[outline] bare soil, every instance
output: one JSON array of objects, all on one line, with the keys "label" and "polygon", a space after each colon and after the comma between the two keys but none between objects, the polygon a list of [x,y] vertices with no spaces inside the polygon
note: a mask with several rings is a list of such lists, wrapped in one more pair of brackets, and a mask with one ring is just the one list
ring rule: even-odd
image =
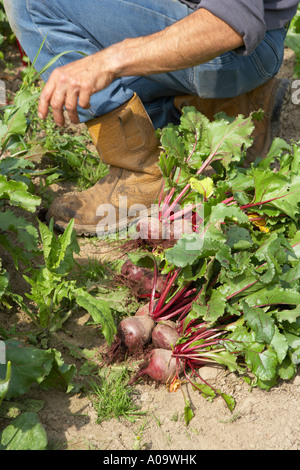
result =
[{"label": "bare soil", "polygon": [[[257,388],[250,388],[242,378],[221,368],[206,367],[201,369],[203,377],[213,386],[233,396],[236,402],[235,410],[231,413],[220,396],[209,402],[185,383],[177,392],[170,392],[165,386],[152,383],[140,382],[135,386],[136,393],[135,398],[136,402],[146,414],[132,422],[125,420],[112,419],[98,424],[96,412],[90,399],[84,393],[70,394],[55,390],[44,392],[35,387],[28,396],[45,401],[39,416],[46,430],[50,449],[83,450],[94,449],[111,451],[118,450],[124,451],[145,449],[170,451],[175,450],[300,450],[300,372],[292,381],[280,382],[268,392]],[[69,333],[59,332],[52,344],[61,351],[66,363],[75,363],[80,368],[80,361],[71,355],[71,350],[66,344],[100,352],[104,346],[99,333],[93,326],[86,325],[89,316],[79,314],[67,320],[66,329]],[[278,135],[288,141],[300,139],[300,105],[294,105],[290,96],[282,113]],[[18,329],[27,330],[30,326],[28,319],[22,312],[17,310],[12,312],[0,312],[0,325],[7,328],[15,324]],[[88,240],[81,239],[81,260],[98,257],[102,260],[107,248],[103,243],[92,243]],[[285,60],[279,75],[291,79],[293,75],[294,53],[286,48]],[[184,402],[182,390],[189,400],[195,416],[187,427],[183,416]],[[16,73],[2,74],[0,68],[0,79],[6,79],[10,77],[12,93],[18,86],[18,79]],[[21,275],[13,279],[14,285],[18,292],[24,291],[25,287]],[[0,432],[8,423],[8,419],[0,419]],[[51,190],[58,193],[65,189],[54,185]]]}]

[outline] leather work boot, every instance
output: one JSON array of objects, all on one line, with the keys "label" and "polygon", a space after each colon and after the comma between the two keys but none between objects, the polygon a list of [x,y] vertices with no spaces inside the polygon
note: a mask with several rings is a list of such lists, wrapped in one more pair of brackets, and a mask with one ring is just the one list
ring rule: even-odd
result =
[{"label": "leather work boot", "polygon": [[55,228],[63,232],[70,220],[74,218],[74,228],[78,235],[102,235],[116,232],[126,228],[140,217],[148,214],[152,203],[154,204],[161,190],[163,179],[160,169],[157,165],[159,153],[158,141],[151,121],[142,103],[136,93],[131,100],[107,114],[94,119],[86,123],[87,126],[100,157],[106,164],[110,166],[109,173],[92,187],[84,191],[69,194],[54,200],[46,216],[48,222],[53,218]]},{"label": "leather work boot", "polygon": [[252,134],[253,140],[252,146],[248,149],[244,164],[248,167],[258,156],[264,158],[267,154],[271,144],[272,138],[272,131],[279,122],[280,112],[289,83],[289,80],[285,79],[280,80],[272,77],[268,82],[245,94],[233,98],[223,99],[204,99],[196,96],[184,95],[175,97],[174,104],[176,108],[180,110],[185,106],[193,106],[210,120],[213,120],[214,115],[222,111],[231,117],[241,114],[245,117],[249,116],[251,112],[259,111],[261,109],[265,112],[262,120],[254,122],[255,128]]}]

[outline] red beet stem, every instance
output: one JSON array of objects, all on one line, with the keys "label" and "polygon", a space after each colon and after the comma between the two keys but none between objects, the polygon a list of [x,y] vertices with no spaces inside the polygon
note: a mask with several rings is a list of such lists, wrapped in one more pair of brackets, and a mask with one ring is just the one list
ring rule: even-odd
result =
[{"label": "red beet stem", "polygon": [[158,269],[157,264],[155,258],[154,261],[154,273],[153,286],[150,299],[149,312],[151,316],[153,314],[154,306],[154,302],[156,290],[157,281],[158,277]]},{"label": "red beet stem", "polygon": [[[160,308],[160,314],[164,314],[166,310],[169,310],[171,306],[181,298],[185,298],[184,297],[187,292],[187,291],[191,284],[191,282],[189,283],[178,291],[174,296],[174,297],[170,299],[170,301],[165,304],[164,307]],[[189,290],[188,295],[190,295],[190,291]]]},{"label": "red beet stem", "polygon": [[180,268],[179,268],[175,270],[175,271],[170,277],[163,292],[162,293],[160,298],[153,313],[155,316],[155,313],[161,309],[170,291],[170,290],[178,276],[181,270]]}]

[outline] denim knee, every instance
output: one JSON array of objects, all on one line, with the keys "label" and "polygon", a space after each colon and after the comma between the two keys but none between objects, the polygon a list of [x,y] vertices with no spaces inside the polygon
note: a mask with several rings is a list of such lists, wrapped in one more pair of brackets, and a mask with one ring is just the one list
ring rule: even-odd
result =
[{"label": "denim knee", "polygon": [[26,2],[26,0],[4,0],[3,2],[5,11],[9,22],[11,27],[11,28],[17,37],[19,37],[20,29],[20,22],[21,22],[24,11],[24,7]]}]

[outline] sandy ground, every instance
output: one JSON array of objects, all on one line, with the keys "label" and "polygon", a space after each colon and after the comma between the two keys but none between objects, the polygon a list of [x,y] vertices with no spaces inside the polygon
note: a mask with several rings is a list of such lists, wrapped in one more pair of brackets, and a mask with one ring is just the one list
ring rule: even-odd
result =
[{"label": "sandy ground", "polygon": [[[34,388],[28,396],[44,400],[44,405],[38,416],[46,429],[51,449],[85,450],[89,449],[131,451],[136,450],[163,451],[236,450],[300,450],[300,373],[290,382],[281,382],[268,392],[255,388],[251,389],[242,378],[221,368],[202,368],[202,375],[212,385],[233,396],[236,402],[235,409],[231,413],[220,396],[209,402],[189,386],[183,385],[182,390],[170,393],[165,386],[142,382],[135,386],[136,394],[136,402],[146,414],[132,422],[114,419],[97,424],[97,416],[91,401],[83,394],[68,394],[54,390],[45,392]],[[99,347],[101,343],[98,332],[90,326],[84,325],[87,318],[78,316],[70,319],[65,327],[73,333],[69,336],[62,332],[58,336],[58,343],[67,363],[77,363],[70,354],[70,350],[64,346],[64,341],[72,342],[73,345],[92,350]],[[291,96],[282,115],[278,135],[288,141],[300,139],[300,105],[293,104]],[[20,326],[27,321],[18,311],[13,315],[0,312],[0,324],[5,327],[15,323]],[[287,48],[284,64],[279,76],[292,78],[294,54]],[[184,400],[182,391],[189,400],[195,416],[187,427],[183,418]],[[82,242],[82,257],[101,254],[101,247]],[[0,419],[0,430],[8,424],[8,420]]]}]

